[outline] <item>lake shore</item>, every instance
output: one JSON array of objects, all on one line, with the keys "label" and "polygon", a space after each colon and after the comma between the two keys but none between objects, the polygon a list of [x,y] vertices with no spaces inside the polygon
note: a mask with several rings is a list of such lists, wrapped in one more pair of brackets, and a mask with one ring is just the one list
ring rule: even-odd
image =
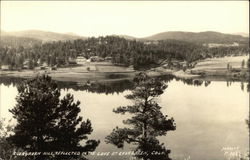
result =
[{"label": "lake shore", "polygon": [[[93,70],[87,70],[86,66],[82,66],[63,68],[59,68],[56,70],[47,71],[49,70],[32,70],[10,71],[0,71],[0,76],[16,77],[21,78],[31,78],[35,77],[39,75],[46,74],[52,77],[53,79],[61,81],[71,81],[75,82],[90,81],[96,81],[94,80],[103,81],[115,81],[127,79],[132,79],[136,74],[140,72],[134,70],[130,67],[123,67],[110,65],[104,64],[106,65],[100,64],[93,64]],[[172,75],[179,78],[185,79],[189,79],[215,76],[216,77],[221,77],[225,79],[248,80],[249,78],[249,73],[247,68],[241,67],[241,62],[243,58],[247,63],[248,56],[241,56],[239,57],[230,57],[216,58],[206,59],[198,62],[196,66],[192,69],[188,69],[184,72],[183,70],[173,69],[166,69],[162,67],[159,67],[148,70],[146,72],[149,76]],[[226,65],[228,64],[232,65],[232,69],[228,70]]]},{"label": "lake shore", "polygon": [[[55,80],[62,81],[80,82],[95,81],[104,81],[102,82],[112,81],[127,80],[125,79],[131,80],[140,71],[126,72],[94,72],[96,73],[90,72],[71,72],[70,70],[67,72],[54,71],[46,72],[35,72],[31,70],[27,70],[23,71],[2,71],[0,72],[0,76],[6,77],[29,78],[33,78],[39,75],[46,74],[50,76]],[[150,76],[154,77],[164,75],[172,75],[178,78],[187,79],[202,79],[208,77],[213,80],[226,80],[230,79],[235,80],[240,80],[247,81],[248,77],[240,77],[234,76],[236,74],[231,73],[226,72],[228,71],[216,71],[212,72],[207,70],[200,70],[194,74],[188,73],[181,70],[168,70],[161,68],[163,67],[158,67],[157,69],[145,71]],[[243,71],[244,74],[248,74],[247,70]],[[200,73],[205,73],[205,75],[201,75]]]}]

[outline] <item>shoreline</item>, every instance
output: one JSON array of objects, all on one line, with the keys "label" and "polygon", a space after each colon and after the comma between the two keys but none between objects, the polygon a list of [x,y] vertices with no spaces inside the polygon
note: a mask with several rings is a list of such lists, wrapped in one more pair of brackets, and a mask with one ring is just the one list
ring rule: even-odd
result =
[{"label": "shoreline", "polygon": [[[131,67],[116,66],[111,63],[104,62],[106,63],[100,62],[102,63],[92,63],[89,67],[85,65],[63,68],[59,68],[56,70],[24,70],[18,71],[4,70],[0,70],[0,77],[32,78],[41,75],[46,74],[52,77],[53,79],[61,81],[85,82],[90,81],[116,81],[129,79],[132,80],[136,73],[138,73],[141,71],[135,70]],[[178,78],[185,79],[203,79],[206,77],[216,77],[215,79],[233,80],[244,81],[249,81],[249,70],[246,66],[247,61],[249,57],[247,56],[240,56],[236,57],[232,57],[210,58],[198,61],[194,68],[186,69],[184,72],[181,68],[176,68],[168,69],[163,66],[161,66],[144,71],[150,76],[172,75]],[[242,60],[246,61],[242,67]]]},{"label": "shoreline", "polygon": [[[60,69],[56,71],[51,71],[47,72],[43,71],[36,72],[32,70],[14,71],[0,71],[0,77],[4,77],[29,78],[33,78],[39,75],[47,74],[47,75],[51,76],[54,80],[61,81],[83,82],[92,81],[99,81],[108,82],[124,80],[132,80],[135,75],[136,74],[140,72],[141,71],[121,72],[72,72],[69,68],[65,70],[65,67],[63,73]],[[152,77],[164,75],[172,75],[178,78],[185,79],[200,79],[229,80],[244,81],[248,81],[249,79],[249,74],[247,69],[241,71],[236,73],[230,72],[223,70],[220,71],[216,70],[213,71],[209,70],[203,70],[193,71],[192,69],[192,73],[188,72],[185,72],[181,70],[175,70],[165,69],[161,67],[158,67],[153,69],[145,71],[148,75]],[[244,77],[240,76],[242,74],[246,75]]]}]

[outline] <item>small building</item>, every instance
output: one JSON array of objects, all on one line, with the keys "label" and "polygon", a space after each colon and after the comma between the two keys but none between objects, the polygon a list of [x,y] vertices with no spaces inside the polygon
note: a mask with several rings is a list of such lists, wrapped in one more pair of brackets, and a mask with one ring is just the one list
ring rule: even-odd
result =
[{"label": "small building", "polygon": [[72,58],[69,58],[68,60],[68,64],[71,65],[76,65],[77,64],[76,59]]},{"label": "small building", "polygon": [[43,66],[42,67],[41,65],[40,70],[45,70],[47,68]]},{"label": "small building", "polygon": [[48,67],[48,63],[47,62],[43,62],[42,67],[46,67],[44,68]]},{"label": "small building", "polygon": [[49,67],[49,69],[50,71],[55,70],[57,70],[57,65],[53,65],[55,66]]},{"label": "small building", "polygon": [[42,68],[38,66],[33,69],[37,71],[41,69]]},{"label": "small building", "polygon": [[10,70],[10,65],[1,65],[1,70]]},{"label": "small building", "polygon": [[41,65],[41,60],[39,58],[37,61],[38,66],[39,65]]},{"label": "small building", "polygon": [[99,62],[104,61],[104,58],[97,56],[93,56],[89,58],[91,62]]},{"label": "small building", "polygon": [[29,69],[30,61],[31,60],[26,60],[23,62],[23,66],[22,69]]},{"label": "small building", "polygon": [[188,66],[188,65],[186,61],[182,61],[184,62],[180,62],[180,66],[183,68],[189,67]]},{"label": "small building", "polygon": [[22,68],[23,69],[29,69],[29,65],[28,64],[24,64]]},{"label": "small building", "polygon": [[180,63],[181,61],[176,60],[172,60],[171,62],[171,66],[179,68],[181,66]]},{"label": "small building", "polygon": [[171,67],[167,64],[165,64],[164,63],[163,68],[168,69],[166,68],[170,68]]},{"label": "small building", "polygon": [[76,63],[79,64],[83,65],[84,64],[85,64],[87,59],[86,58],[82,56],[78,56],[76,59]]},{"label": "small building", "polygon": [[105,57],[105,61],[111,61],[112,59],[112,57]]}]

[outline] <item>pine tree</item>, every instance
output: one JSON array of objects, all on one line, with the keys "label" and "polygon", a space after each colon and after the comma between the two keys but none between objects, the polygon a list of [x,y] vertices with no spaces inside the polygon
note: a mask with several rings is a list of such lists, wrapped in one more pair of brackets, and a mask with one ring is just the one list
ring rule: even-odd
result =
[{"label": "pine tree", "polygon": [[[79,105],[80,101],[74,102],[73,95],[67,94],[64,98],[60,99],[60,91],[57,86],[57,84],[48,76],[44,75],[36,78],[19,85],[18,88],[17,104],[14,108],[10,110],[17,122],[17,124],[14,129],[14,134],[9,139],[15,146],[21,148],[26,151],[34,152],[38,152],[69,151],[74,151],[83,152],[94,151],[100,141],[92,140],[87,140],[87,136],[89,134],[93,131],[90,120],[83,121],[78,115],[80,111]],[[73,158],[70,156],[64,156],[48,157],[43,155],[35,158],[45,160],[46,158],[53,159],[66,159]],[[86,140],[86,145],[82,145],[82,140]]]},{"label": "pine tree", "polygon": [[8,123],[10,122],[9,120],[7,124],[5,120],[6,119],[0,119],[0,159],[3,158],[1,159],[6,159],[10,160],[13,159],[13,155],[12,154],[14,150],[15,149],[13,145],[7,141],[8,136],[10,135],[13,128],[13,126]]},{"label": "pine tree", "polygon": [[245,66],[245,60],[243,58],[241,65],[242,70]]},{"label": "pine tree", "polygon": [[[150,78],[147,74],[143,73],[139,73],[134,79],[135,87],[131,94],[127,95],[126,98],[131,100],[135,103],[132,105],[119,107],[113,110],[116,113],[124,114],[127,113],[133,114],[131,118],[124,121],[123,123],[131,127],[125,128],[121,128],[117,127],[113,130],[111,134],[106,137],[106,142],[114,145],[119,148],[123,148],[125,143],[131,143],[136,145],[135,151],[139,151],[145,154],[139,154],[136,156],[145,160],[170,160],[169,156],[170,150],[167,150],[164,146],[164,144],[160,144],[159,140],[156,138],[159,136],[163,136],[167,134],[167,131],[174,130],[176,129],[173,118],[169,119],[160,111],[161,107],[156,102],[155,98],[162,94],[167,87],[163,82],[158,80],[154,78]],[[155,152],[160,154],[154,154]]]}]

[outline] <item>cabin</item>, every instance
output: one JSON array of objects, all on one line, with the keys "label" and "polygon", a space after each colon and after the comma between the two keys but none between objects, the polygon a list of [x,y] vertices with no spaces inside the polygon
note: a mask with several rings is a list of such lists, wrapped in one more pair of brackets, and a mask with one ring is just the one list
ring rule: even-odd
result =
[{"label": "cabin", "polygon": [[1,65],[1,70],[10,70],[10,65]]},{"label": "cabin", "polygon": [[77,64],[76,59],[72,58],[69,58],[68,60],[68,64],[71,65],[76,65]]},{"label": "cabin", "polygon": [[40,70],[44,70],[48,69],[48,63],[45,62],[44,61],[40,67]]},{"label": "cabin", "polygon": [[29,69],[30,64],[30,60],[28,59],[27,59],[23,62],[23,66],[22,69]]},{"label": "cabin", "polygon": [[57,65],[53,65],[55,66],[49,67],[49,69],[50,71],[57,70]]},{"label": "cabin", "polygon": [[47,68],[43,66],[42,67],[41,65],[40,70],[45,70]]},{"label": "cabin", "polygon": [[76,63],[81,65],[85,64],[87,59],[85,57],[81,56],[77,56],[76,61]]},{"label": "cabin", "polygon": [[39,58],[37,61],[38,66],[39,65],[41,65],[41,60]]},{"label": "cabin", "polygon": [[93,56],[89,58],[91,62],[99,62],[104,61],[104,58],[97,56]]},{"label": "cabin", "polygon": [[142,42],[146,45],[155,44],[156,45],[160,43],[157,41],[144,41],[146,42]]},{"label": "cabin", "polygon": [[48,63],[47,62],[43,62],[42,66],[44,67],[48,67]]},{"label": "cabin", "polygon": [[169,64],[165,64],[164,63],[163,68],[167,69],[171,67],[170,66]]},{"label": "cabin", "polygon": [[112,59],[112,57],[105,57],[104,60],[107,61],[111,61]]},{"label": "cabin", "polygon": [[179,63],[182,68],[187,68],[188,67],[188,63],[185,61]]},{"label": "cabin", "polygon": [[34,70],[40,70],[40,67],[35,67]]},{"label": "cabin", "polygon": [[173,67],[180,68],[181,64],[180,66],[181,61],[176,60],[172,60],[171,63],[172,68]]}]

